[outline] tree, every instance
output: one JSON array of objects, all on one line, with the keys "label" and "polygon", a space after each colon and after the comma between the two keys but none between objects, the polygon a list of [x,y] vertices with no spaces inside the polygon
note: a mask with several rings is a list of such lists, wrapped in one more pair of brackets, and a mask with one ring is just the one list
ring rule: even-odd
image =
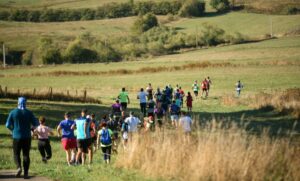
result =
[{"label": "tree", "polygon": [[183,17],[188,17],[193,16],[197,17],[203,15],[205,10],[205,2],[201,0],[186,0],[182,6],[179,11],[179,15]]},{"label": "tree", "polygon": [[229,10],[230,9],[230,5],[229,0],[211,0],[210,3],[211,6],[219,12],[224,12]]},{"label": "tree", "polygon": [[132,28],[134,32],[138,33],[142,33],[147,31],[152,28],[158,26],[158,21],[156,17],[156,16],[151,13],[149,13],[143,16],[139,16],[137,20],[134,23],[133,28]]}]

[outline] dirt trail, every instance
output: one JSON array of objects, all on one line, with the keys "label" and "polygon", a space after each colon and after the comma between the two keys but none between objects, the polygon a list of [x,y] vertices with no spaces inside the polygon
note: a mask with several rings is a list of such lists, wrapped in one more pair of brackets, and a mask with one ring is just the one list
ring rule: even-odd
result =
[{"label": "dirt trail", "polygon": [[[23,176],[22,174],[21,178],[15,178],[16,171],[14,170],[0,170],[0,180],[3,181],[22,181],[20,180],[24,181]],[[51,181],[50,179],[43,177],[36,176],[30,175],[28,176],[30,176],[30,180],[33,181]]]}]

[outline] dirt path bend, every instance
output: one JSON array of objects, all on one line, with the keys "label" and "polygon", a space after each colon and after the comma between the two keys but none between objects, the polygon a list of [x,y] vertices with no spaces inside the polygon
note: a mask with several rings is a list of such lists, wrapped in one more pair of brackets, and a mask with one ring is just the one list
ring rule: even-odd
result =
[{"label": "dirt path bend", "polygon": [[[22,174],[20,179],[15,177],[16,171],[17,170],[0,170],[0,180],[3,181],[24,181],[23,176]],[[44,177],[34,176],[30,174],[29,173],[30,179],[32,181],[52,181],[49,179]]]}]

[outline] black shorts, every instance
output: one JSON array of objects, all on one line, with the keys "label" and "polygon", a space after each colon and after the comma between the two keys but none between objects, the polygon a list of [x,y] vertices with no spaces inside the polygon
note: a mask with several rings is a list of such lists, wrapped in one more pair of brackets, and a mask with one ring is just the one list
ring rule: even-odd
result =
[{"label": "black shorts", "polygon": [[197,95],[198,95],[198,91],[194,91],[194,94]]},{"label": "black shorts", "polygon": [[77,144],[78,148],[80,148],[84,153],[88,153],[88,149],[91,145],[91,143],[92,143],[90,138],[86,139],[77,139]]},{"label": "black shorts", "polygon": [[121,106],[123,111],[127,109],[127,103],[125,102],[121,102]]}]

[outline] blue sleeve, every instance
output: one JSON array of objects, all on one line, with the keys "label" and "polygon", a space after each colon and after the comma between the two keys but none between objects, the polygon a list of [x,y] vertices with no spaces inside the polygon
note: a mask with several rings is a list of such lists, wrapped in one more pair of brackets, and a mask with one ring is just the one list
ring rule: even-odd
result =
[{"label": "blue sleeve", "polygon": [[10,113],[7,119],[6,125],[6,129],[7,128],[12,131],[14,127],[14,125],[12,117],[12,113]]}]

